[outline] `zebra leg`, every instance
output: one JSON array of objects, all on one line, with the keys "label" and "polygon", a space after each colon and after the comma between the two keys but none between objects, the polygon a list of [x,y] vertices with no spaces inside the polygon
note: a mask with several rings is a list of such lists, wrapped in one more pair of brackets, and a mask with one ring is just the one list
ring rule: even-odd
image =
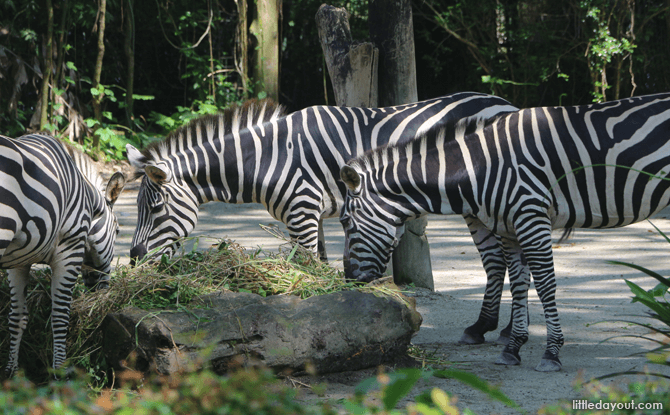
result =
[{"label": "zebra leg", "polygon": [[528,234],[523,236],[519,233],[519,240],[531,270],[535,287],[543,306],[544,313],[547,330],[547,347],[540,362],[535,369],[542,372],[560,371],[562,366],[558,357],[559,351],[564,343],[564,339],[560,325],[555,298],[556,285],[552,246],[551,229],[549,218],[542,216],[533,221],[532,226],[527,226]]},{"label": "zebra leg", "polygon": [[6,377],[9,378],[13,376],[18,368],[18,359],[21,340],[28,321],[28,313],[25,290],[29,279],[30,266],[26,267],[9,269],[8,274],[11,298],[11,308],[9,316],[10,347],[9,360],[5,370]]},{"label": "zebra leg", "polygon": [[[509,322],[507,326],[501,331],[497,340],[496,339],[496,343],[503,346],[507,345],[512,332],[513,324],[513,319],[514,313],[512,309],[510,316]],[[527,312],[526,319],[528,325],[529,323],[529,314],[527,308]],[[530,273],[529,268],[526,272]]]},{"label": "zebra leg", "polygon": [[[505,346],[508,344],[512,333],[514,317],[514,311],[512,308],[508,325],[501,331],[496,343]],[[529,281],[530,279],[530,269],[528,265],[524,255],[522,251],[518,251],[513,255],[519,255],[518,263],[523,266],[518,271],[522,273],[522,276],[516,278],[522,278]],[[530,324],[529,323],[529,317],[528,308],[526,308],[526,325]],[[514,258],[506,258],[506,261],[514,261]],[[502,246],[502,242],[499,238],[499,242]]]},{"label": "zebra leg", "polygon": [[327,254],[325,244],[325,240],[323,224],[323,219],[321,216],[318,223],[318,251],[319,259],[324,262],[327,262]]},{"label": "zebra leg", "polygon": [[72,297],[72,291],[80,273],[84,254],[84,246],[83,240],[80,247],[75,246],[70,250],[61,252],[57,256],[58,260],[52,262],[51,266],[52,270],[52,282],[51,286],[52,306],[51,318],[53,338],[53,362],[52,367],[56,369],[60,368],[66,360],[66,338],[68,330]]},{"label": "zebra leg", "polygon": [[[290,218],[286,223],[290,238],[306,249],[317,255],[321,255],[320,246],[320,239],[323,232],[321,228],[321,219],[317,209],[302,208],[299,215]],[[325,245],[323,254],[325,257]]]},{"label": "zebra leg", "polygon": [[473,216],[469,216],[465,218],[475,244],[480,254],[487,277],[487,284],[479,317],[474,324],[466,328],[458,343],[465,344],[480,344],[485,342],[484,334],[497,328],[499,316],[499,308],[507,265],[497,237],[487,229],[479,219]]},{"label": "zebra leg", "polygon": [[501,354],[495,363],[503,365],[517,365],[521,362],[519,351],[522,345],[528,341],[528,320],[527,299],[530,282],[530,274],[527,272],[528,268],[520,246],[517,241],[502,237],[501,241],[506,260],[509,267],[509,276],[512,296],[513,300],[512,307],[512,327],[511,334],[507,343]]}]

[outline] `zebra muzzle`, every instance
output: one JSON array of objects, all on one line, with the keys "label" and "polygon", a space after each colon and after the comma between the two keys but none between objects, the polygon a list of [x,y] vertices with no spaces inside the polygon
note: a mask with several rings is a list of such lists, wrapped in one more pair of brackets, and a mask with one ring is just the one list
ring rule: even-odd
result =
[{"label": "zebra muzzle", "polygon": [[138,261],[140,261],[146,256],[147,252],[146,246],[144,244],[140,244],[135,246],[131,248],[130,253],[130,264],[131,266],[135,266]]}]

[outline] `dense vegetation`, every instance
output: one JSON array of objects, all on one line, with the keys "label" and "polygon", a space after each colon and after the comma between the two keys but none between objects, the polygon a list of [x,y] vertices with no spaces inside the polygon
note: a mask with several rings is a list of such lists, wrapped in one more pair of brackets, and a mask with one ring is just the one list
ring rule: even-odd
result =
[{"label": "dense vegetation", "polygon": [[[211,0],[196,3],[185,0],[159,0],[140,2],[133,0],[66,1],[38,0],[0,0],[0,133],[16,137],[26,131],[44,129],[86,145],[100,146],[111,158],[120,158],[126,140],[139,144],[176,127],[194,115],[215,111],[235,101],[266,94],[265,87],[275,81],[256,75],[252,55],[260,48],[253,35],[257,2],[238,0]],[[670,90],[668,73],[670,36],[667,0],[484,0],[476,2],[457,0],[418,0],[414,2],[414,24],[419,95],[420,100],[452,92],[470,90],[495,93],[520,106],[581,104]],[[334,104],[313,17],[323,0],[282,0],[277,17],[278,49],[278,100],[294,111],[315,104]],[[348,8],[354,38],[367,39],[367,0],[336,0],[329,3]]]}]

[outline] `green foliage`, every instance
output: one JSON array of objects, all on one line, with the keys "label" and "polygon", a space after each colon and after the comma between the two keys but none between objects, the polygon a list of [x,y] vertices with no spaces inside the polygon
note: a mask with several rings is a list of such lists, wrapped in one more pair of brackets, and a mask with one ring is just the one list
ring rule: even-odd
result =
[{"label": "green foliage", "polygon": [[[570,401],[544,407],[539,413],[560,415],[575,414],[635,414],[639,413],[652,414],[666,413],[670,406],[670,377],[650,369],[643,371],[627,371],[614,373],[586,382],[579,379],[575,388],[582,391],[583,397],[576,401]],[[649,363],[655,365],[670,366],[670,304],[667,298],[670,287],[670,280],[651,270],[639,265],[618,261],[608,261],[609,263],[629,267],[656,279],[659,283],[650,290],[645,290],[628,279],[626,282],[634,296],[631,302],[638,302],[650,309],[645,317],[654,320],[656,324],[641,323],[637,321],[625,321],[625,323],[640,326],[657,335],[653,337],[642,335],[628,335],[628,337],[643,339],[656,343],[658,347],[645,354]],[[625,388],[617,385],[604,385],[602,379],[623,375],[643,375],[643,379],[630,382]],[[670,243],[668,236],[652,224],[666,242]]]},{"label": "green foliage", "polygon": [[[272,414],[296,414],[333,415],[341,412],[329,402],[306,404],[300,401],[297,391],[278,381],[270,370],[256,369],[238,369],[225,376],[219,376],[207,370],[163,377],[154,375],[146,379],[140,373],[129,371],[120,373],[117,380],[120,384],[114,390],[107,389],[97,392],[90,389],[88,377],[80,373],[69,381],[52,381],[47,385],[37,386],[29,381],[20,373],[10,381],[5,381],[0,390],[0,402],[5,414],[31,413],[52,414],[155,414],[239,414],[243,415]],[[396,409],[401,399],[408,398],[419,380],[429,380],[435,373],[413,369],[403,369],[387,374],[383,373],[360,384],[355,390],[355,395],[340,402],[340,406],[350,414],[420,414],[424,415],[459,414],[455,397],[438,388],[433,388],[419,395],[404,408]],[[475,376],[462,372],[454,372],[452,377],[458,380],[467,379],[466,383],[485,393],[490,397],[516,407],[508,398],[502,399],[489,391],[496,390]],[[473,414],[468,409],[465,414]],[[376,401],[372,397],[381,398]]]},{"label": "green foliage", "polygon": [[539,411],[539,415],[564,415],[595,414],[665,414],[670,406],[670,384],[665,380],[647,379],[640,381],[633,381],[623,388],[616,385],[606,385],[598,381],[593,381],[586,383],[579,383],[578,387],[584,390],[583,396],[579,399],[546,406]]},{"label": "green foliage", "polygon": [[[477,376],[468,372],[453,369],[439,370],[425,370],[410,368],[412,369],[400,369],[388,374],[381,374],[363,381],[356,387],[354,397],[344,403],[344,407],[348,413],[358,414],[377,413],[377,409],[370,405],[369,400],[370,396],[378,395],[384,411],[391,414],[417,413],[426,415],[441,414],[458,414],[459,411],[455,404],[455,397],[437,388],[432,388],[416,396],[413,403],[407,405],[406,411],[394,410],[402,399],[406,399],[420,381],[429,381],[432,377],[453,379],[470,386],[473,390],[481,392],[489,399],[503,403],[509,407],[520,410],[518,405],[499,390]],[[466,409],[464,413],[473,413]]]},{"label": "green foliage", "polygon": [[[639,265],[618,261],[608,261],[612,264],[621,265],[632,268],[645,274],[657,280],[658,284],[653,288],[649,290],[645,290],[633,282],[628,280],[625,281],[634,296],[632,302],[639,302],[645,306],[650,310],[645,317],[649,318],[660,324],[660,326],[646,323],[628,322],[645,328],[656,334],[665,337],[661,340],[654,338],[642,336],[634,336],[651,341],[659,345],[657,348],[647,354],[647,359],[652,363],[668,366],[670,366],[670,303],[667,298],[670,287],[670,279],[664,277],[658,273]],[[670,238],[652,223],[652,225],[665,240],[666,242],[670,243]]]},{"label": "green foliage", "polygon": [[197,373],[178,375],[168,378],[154,377],[147,382],[140,382],[142,375],[133,372],[121,373],[120,378],[124,385],[119,389],[103,391],[97,394],[91,392],[85,377],[80,376],[71,381],[53,381],[45,386],[35,386],[20,374],[11,381],[6,381],[0,390],[0,403],[5,414],[39,413],[44,415],[57,414],[161,414],[246,414],[250,415],[317,414],[327,415],[336,413],[326,406],[305,407],[295,399],[296,391],[279,383],[269,371],[240,370],[228,376],[219,376],[207,371]]},{"label": "green foliage", "polygon": [[[631,302],[638,302],[650,309],[644,317],[652,319],[656,324],[629,321],[628,323],[643,327],[663,338],[661,339],[640,335],[638,336],[633,336],[651,341],[657,344],[657,348],[646,354],[647,359],[651,363],[670,367],[670,302],[668,302],[668,292],[670,289],[670,279],[666,278],[659,274],[642,266],[630,263],[618,261],[609,261],[610,263],[629,267],[641,272],[657,280],[658,284],[650,290],[645,290],[636,284],[629,280],[625,281],[631,290],[634,296]],[[670,238],[656,226],[652,224],[666,242],[670,243]],[[667,377],[658,373],[657,375]],[[621,372],[624,374],[631,372]],[[617,375],[622,373],[614,373]]]}]

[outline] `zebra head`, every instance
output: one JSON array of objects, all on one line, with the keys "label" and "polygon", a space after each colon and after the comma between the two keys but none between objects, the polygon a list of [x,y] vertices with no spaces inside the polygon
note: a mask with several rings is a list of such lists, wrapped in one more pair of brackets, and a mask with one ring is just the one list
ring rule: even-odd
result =
[{"label": "zebra head", "polygon": [[114,252],[114,247],[119,228],[117,218],[111,209],[118,198],[125,185],[125,178],[122,173],[117,172],[110,179],[104,192],[104,202],[99,203],[99,206],[95,208],[92,216],[91,227],[87,236],[85,254],[82,270],[82,275],[87,288],[107,288]]},{"label": "zebra head", "polygon": [[167,162],[162,160],[158,161],[151,160],[131,145],[127,145],[128,158],[131,164],[143,178],[137,195],[138,215],[138,224],[131,245],[131,265],[144,258],[151,251],[153,257],[159,257],[165,254],[170,258],[179,247],[179,240],[187,236],[194,228],[197,222],[198,212],[198,204],[187,186],[183,181],[176,179],[172,172],[172,166]]},{"label": "zebra head", "polygon": [[364,282],[369,282],[382,277],[393,251],[398,244],[405,229],[402,218],[382,208],[380,200],[371,198],[364,183],[367,176],[358,172],[355,167],[346,165],[342,168],[340,174],[342,180],[348,188],[344,203],[341,212],[340,218],[345,234],[345,244],[343,260],[346,279]]}]

